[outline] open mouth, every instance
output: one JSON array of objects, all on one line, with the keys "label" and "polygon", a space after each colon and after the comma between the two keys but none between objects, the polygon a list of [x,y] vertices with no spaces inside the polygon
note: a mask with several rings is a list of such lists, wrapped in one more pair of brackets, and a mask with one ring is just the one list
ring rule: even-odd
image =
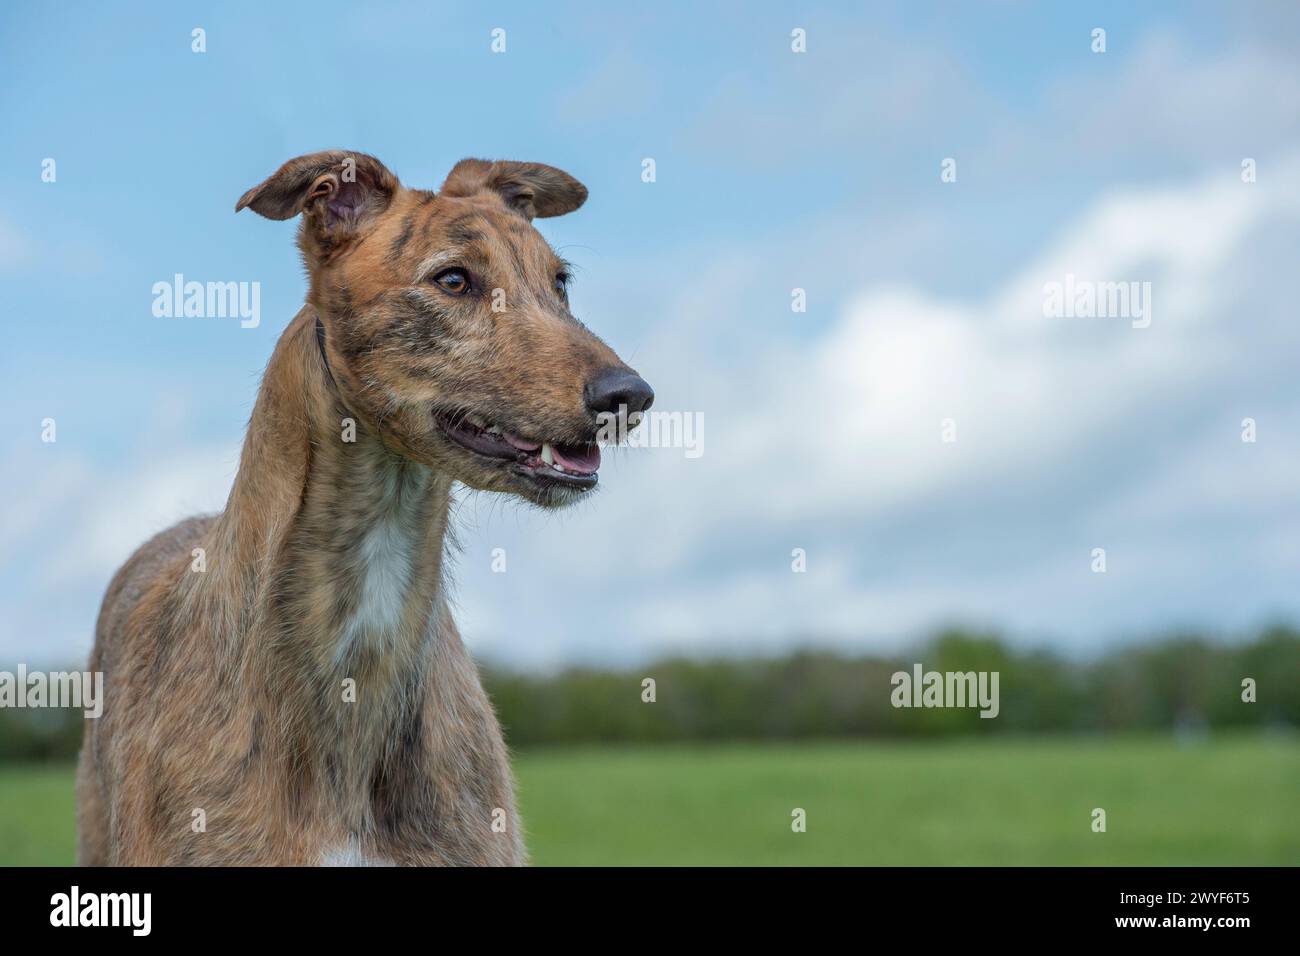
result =
[{"label": "open mouth", "polygon": [[539,442],[519,437],[474,414],[449,417],[441,416],[437,419],[443,430],[454,442],[471,451],[510,466],[513,471],[537,482],[571,486],[577,488],[589,488],[597,483],[601,459],[599,446],[594,443],[578,444]]}]

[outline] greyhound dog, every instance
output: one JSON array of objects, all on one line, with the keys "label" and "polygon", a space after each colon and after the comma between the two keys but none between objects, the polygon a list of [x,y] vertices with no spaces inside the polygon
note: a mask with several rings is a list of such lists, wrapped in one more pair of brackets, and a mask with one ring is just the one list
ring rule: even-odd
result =
[{"label": "greyhound dog", "polygon": [[310,280],[306,304],[283,333],[266,369],[227,506],[218,516],[190,518],[151,539],[114,575],[101,608],[90,667],[106,676],[103,716],[87,723],[77,782],[79,861],[89,865],[483,865],[527,862],[501,729],[449,612],[443,559],[453,484],[510,494],[549,509],[581,499],[597,484],[600,430],[612,415],[625,431],[653,401],[651,387],[569,312],[567,267],[530,223],[578,209],[588,190],[567,173],[542,164],[468,159],[455,165],[439,192],[405,188],[378,159],[358,152],[328,151],[292,159],[237,202],[272,220],[302,216],[297,239]]}]

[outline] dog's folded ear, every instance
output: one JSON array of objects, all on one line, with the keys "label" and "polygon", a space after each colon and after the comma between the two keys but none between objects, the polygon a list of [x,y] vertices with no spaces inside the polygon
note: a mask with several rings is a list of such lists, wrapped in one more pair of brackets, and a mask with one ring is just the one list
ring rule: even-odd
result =
[{"label": "dog's folded ear", "polygon": [[588,192],[584,185],[564,171],[544,164],[509,161],[491,162],[479,159],[465,159],[456,164],[444,182],[441,193],[454,197],[466,197],[485,191],[493,191],[499,194],[505,204],[528,219],[553,217],[572,212],[585,202]]},{"label": "dog's folded ear", "polygon": [[317,229],[327,234],[352,231],[386,208],[400,185],[397,178],[377,159],[364,153],[332,150],[305,155],[290,160],[265,181],[249,190],[240,198],[235,208],[237,212],[247,207],[265,217],[276,220],[288,219],[300,213]]}]

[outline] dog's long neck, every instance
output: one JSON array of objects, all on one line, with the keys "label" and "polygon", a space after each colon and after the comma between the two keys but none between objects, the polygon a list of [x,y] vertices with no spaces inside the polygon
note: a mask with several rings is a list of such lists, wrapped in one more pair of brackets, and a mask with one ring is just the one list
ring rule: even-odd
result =
[{"label": "dog's long neck", "polygon": [[429,693],[444,693],[450,709],[464,693],[468,660],[450,624],[442,591],[442,562],[450,499],[450,479],[394,454],[342,401],[317,342],[315,314],[309,307],[294,320],[272,357],[250,426],[239,474],[222,525],[241,577],[234,584],[250,617],[236,657],[244,685],[260,689],[250,699],[298,751],[311,790],[360,833],[374,828],[374,795],[411,755],[423,732],[420,709]]},{"label": "dog's long neck", "polygon": [[241,567],[276,564],[274,581],[259,589],[258,604],[265,610],[296,608],[298,616],[286,619],[316,668],[360,667],[368,656],[402,657],[403,652],[419,651],[432,634],[428,625],[441,602],[441,564],[449,510],[451,480],[390,450],[367,423],[345,405],[317,339],[318,322],[312,309],[306,307],[286,330],[269,364],[249,428],[238,476],[223,521],[237,546]]},{"label": "dog's long neck", "polygon": [[314,437],[302,505],[287,537],[283,554],[281,594],[287,613],[277,624],[287,639],[286,658],[294,667],[302,665],[306,679],[289,680],[304,697],[317,696],[317,718],[306,729],[323,754],[328,786],[346,817],[365,827],[376,776],[414,731],[425,695],[436,676],[429,673],[436,642],[442,638],[439,616],[444,610],[441,571],[451,481],[394,454],[339,405],[330,420],[313,422]]},{"label": "dog's long neck", "polygon": [[[405,671],[425,656],[436,633],[435,614],[441,603],[441,566],[450,500],[450,479],[393,452],[343,401],[334,384],[322,344],[314,374],[325,368],[326,389],[309,413],[311,448],[301,504],[286,542],[285,596],[300,603],[301,623],[290,621],[311,651],[314,667],[322,673],[356,676],[360,671],[375,676],[377,662]],[[310,337],[315,341],[322,327],[316,319]]]}]

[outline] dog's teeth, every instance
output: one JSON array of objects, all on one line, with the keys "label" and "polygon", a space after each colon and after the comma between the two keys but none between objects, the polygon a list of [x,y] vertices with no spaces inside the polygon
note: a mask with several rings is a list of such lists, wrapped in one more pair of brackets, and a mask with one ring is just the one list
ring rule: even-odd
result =
[{"label": "dog's teeth", "polygon": [[501,429],[497,426],[493,425],[486,428],[486,433],[494,435],[501,435]]},{"label": "dog's teeth", "polygon": [[554,468],[554,461],[553,452],[550,443],[543,443],[540,457],[545,464]]}]

